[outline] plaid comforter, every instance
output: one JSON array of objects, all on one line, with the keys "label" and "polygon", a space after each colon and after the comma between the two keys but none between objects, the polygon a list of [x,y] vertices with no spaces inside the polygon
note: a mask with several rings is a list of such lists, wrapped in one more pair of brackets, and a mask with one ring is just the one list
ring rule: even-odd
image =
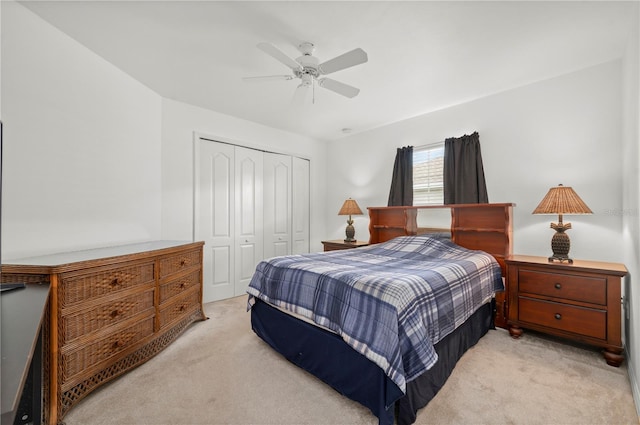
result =
[{"label": "plaid comforter", "polygon": [[461,247],[446,239],[438,239],[425,236],[408,236],[396,238],[387,242],[356,249],[276,257],[261,262],[257,267],[248,289],[250,305],[253,297],[298,314],[339,334],[346,343],[375,363],[405,392],[407,383],[431,367],[438,360],[434,345],[460,325],[497,292],[503,289],[500,266],[492,256],[481,251],[472,251]]}]

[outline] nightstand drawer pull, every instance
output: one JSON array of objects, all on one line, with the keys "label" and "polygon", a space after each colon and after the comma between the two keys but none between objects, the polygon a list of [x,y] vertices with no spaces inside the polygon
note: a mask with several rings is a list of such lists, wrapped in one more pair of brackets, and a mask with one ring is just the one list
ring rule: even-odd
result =
[{"label": "nightstand drawer pull", "polygon": [[562,287],[563,286],[559,283],[555,283],[554,287],[557,289],[561,289]]},{"label": "nightstand drawer pull", "polygon": [[554,315],[555,319],[560,320],[561,320],[562,316],[560,313],[557,313]]}]

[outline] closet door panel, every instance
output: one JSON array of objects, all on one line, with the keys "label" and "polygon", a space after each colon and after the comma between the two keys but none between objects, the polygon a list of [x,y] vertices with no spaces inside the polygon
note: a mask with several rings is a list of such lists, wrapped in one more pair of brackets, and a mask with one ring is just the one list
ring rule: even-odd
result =
[{"label": "closet door panel", "polygon": [[235,183],[235,214],[236,219],[235,240],[235,257],[236,261],[235,268],[237,275],[234,292],[236,296],[245,293],[256,266],[263,256],[263,152],[247,148],[235,147],[236,176]]},{"label": "closet door panel", "polygon": [[219,299],[229,298],[234,295],[235,285],[234,281],[235,277],[234,272],[235,265],[234,248],[235,218],[233,212],[233,206],[235,202],[235,171],[234,148],[230,145],[203,140],[197,140],[196,145],[196,187],[194,211],[194,239],[205,241],[203,256],[203,300],[207,302]]},{"label": "closet door panel", "polygon": [[264,258],[291,254],[291,227],[292,189],[291,185],[292,173],[292,156],[270,153],[264,153]]},{"label": "closet door panel", "polygon": [[[208,249],[212,266],[212,284],[216,287],[229,287],[233,281],[232,277],[233,269],[230,265],[233,257],[233,253],[229,246],[221,246],[217,247],[212,247]],[[230,290],[224,292],[219,295],[220,297],[227,298],[231,292]],[[216,299],[223,299],[221,298],[213,298]]]},{"label": "closet door panel", "polygon": [[297,254],[308,253],[310,249],[310,196],[309,192],[310,184],[310,164],[309,160],[293,157],[292,160],[292,223],[292,253]]}]

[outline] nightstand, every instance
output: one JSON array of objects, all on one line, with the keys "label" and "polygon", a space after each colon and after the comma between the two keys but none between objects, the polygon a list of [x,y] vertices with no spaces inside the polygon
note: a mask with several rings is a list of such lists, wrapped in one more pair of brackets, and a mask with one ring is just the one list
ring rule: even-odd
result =
[{"label": "nightstand", "polygon": [[330,251],[348,249],[356,248],[370,245],[367,241],[345,242],[344,240],[328,240],[326,241],[321,241],[324,246],[324,251]]},{"label": "nightstand", "polygon": [[627,268],[623,264],[574,260],[572,264],[566,263],[549,262],[546,257],[511,255],[506,258],[507,282],[509,296],[508,307],[508,321],[510,336],[517,338],[521,336],[525,328],[604,348],[603,354],[608,364],[616,367],[620,365],[624,359],[621,337],[621,278],[627,274]]}]

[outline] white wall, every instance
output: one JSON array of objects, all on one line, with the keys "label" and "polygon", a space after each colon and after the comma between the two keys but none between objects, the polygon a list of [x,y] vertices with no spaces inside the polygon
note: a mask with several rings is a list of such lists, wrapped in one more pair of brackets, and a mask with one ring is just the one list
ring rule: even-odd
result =
[{"label": "white wall", "polygon": [[[4,2],[0,2],[0,44],[1,46],[2,32],[2,3]],[[1,53],[0,56],[0,81],[2,81],[2,62]],[[1,106],[2,102],[0,100],[0,119],[1,121],[2,114],[2,110]],[[2,95],[1,84],[0,85],[0,99],[2,99]]]},{"label": "white wall", "polygon": [[[573,223],[569,233],[572,243],[570,255],[575,258],[622,262],[621,232],[622,218],[616,212],[622,208],[622,163],[621,120],[622,109],[621,61],[615,61],[504,92],[329,143],[328,157],[332,159],[327,170],[327,185],[338,189],[327,194],[328,236],[341,237],[344,231],[344,219],[335,215],[345,197],[353,197],[362,206],[386,206],[396,148],[408,145],[419,146],[479,131],[490,202],[514,202],[514,253],[546,256],[551,254],[550,242],[554,232],[549,226],[558,216],[531,215],[550,187],[559,183],[573,187],[595,214],[588,216],[565,216],[564,221]],[[354,218],[357,239],[368,239],[368,215]]]},{"label": "white wall", "polygon": [[2,117],[4,124],[2,256],[4,260],[33,255],[155,239],[160,238],[160,215],[161,199],[160,160],[161,100],[158,95],[15,2],[2,1]]},{"label": "white wall", "polygon": [[2,1],[2,117],[4,124],[2,259],[8,260],[26,256],[164,238],[168,239],[191,240],[193,223],[193,131],[236,141],[243,145],[297,155],[311,160],[311,249],[321,250],[320,240],[326,236],[323,209],[325,195],[326,145],[315,140],[162,98],[158,95],[15,2]]},{"label": "white wall", "polygon": [[163,189],[162,212],[162,238],[167,239],[193,239],[193,149],[194,132],[219,140],[231,142],[239,145],[297,156],[310,160],[310,176],[311,192],[310,243],[312,252],[322,250],[321,240],[326,237],[325,229],[324,204],[326,189],[324,174],[326,170],[326,145],[313,139],[278,130],[248,121],[225,115],[176,101],[165,99],[162,103],[162,183]]},{"label": "white wall", "polygon": [[623,203],[622,208],[619,212],[622,219],[622,234],[624,258],[629,274],[625,280],[626,302],[628,306],[628,314],[626,326],[626,342],[630,377],[637,411],[640,405],[640,292],[638,288],[640,271],[640,173],[639,169],[640,159],[640,64],[640,6],[636,3],[635,22],[626,52],[623,71],[624,86],[623,95],[623,161],[622,166],[624,178],[623,183]]}]

